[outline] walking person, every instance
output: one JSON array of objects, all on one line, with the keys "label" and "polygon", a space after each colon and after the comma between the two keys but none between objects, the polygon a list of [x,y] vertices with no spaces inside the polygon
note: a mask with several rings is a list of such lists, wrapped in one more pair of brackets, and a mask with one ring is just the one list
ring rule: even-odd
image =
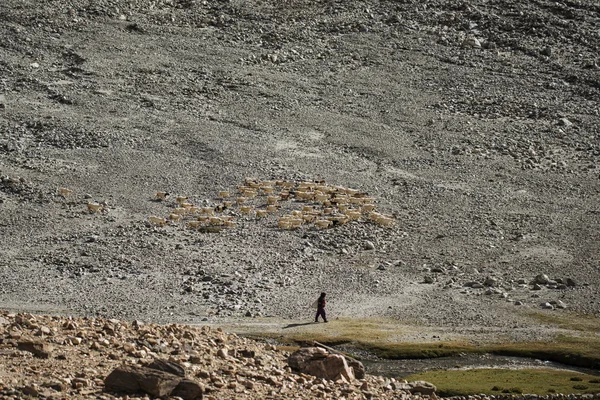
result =
[{"label": "walking person", "polygon": [[317,323],[320,321],[318,320],[319,316],[321,316],[325,323],[328,323],[325,310],[326,301],[325,296],[326,298],[326,293],[321,293],[321,294],[317,301],[317,312],[315,318],[315,322]]}]

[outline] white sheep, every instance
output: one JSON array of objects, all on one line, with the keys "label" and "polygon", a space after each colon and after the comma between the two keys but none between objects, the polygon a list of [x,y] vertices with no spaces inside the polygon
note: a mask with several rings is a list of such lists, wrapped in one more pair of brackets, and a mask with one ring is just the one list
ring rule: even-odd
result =
[{"label": "white sheep", "polygon": [[156,200],[160,201],[164,201],[169,195],[169,193],[168,192],[160,191],[158,192],[156,192],[155,197]]},{"label": "white sheep", "polygon": [[149,219],[150,223],[157,225],[163,226],[167,223],[166,219],[154,216],[150,216]]},{"label": "white sheep", "polygon": [[66,188],[62,187],[58,189],[60,195],[63,195],[61,196],[66,197],[72,194],[73,192],[73,190]]},{"label": "white sheep", "polygon": [[87,204],[87,208],[89,212],[98,213],[104,210],[104,206],[102,204],[89,202]]}]

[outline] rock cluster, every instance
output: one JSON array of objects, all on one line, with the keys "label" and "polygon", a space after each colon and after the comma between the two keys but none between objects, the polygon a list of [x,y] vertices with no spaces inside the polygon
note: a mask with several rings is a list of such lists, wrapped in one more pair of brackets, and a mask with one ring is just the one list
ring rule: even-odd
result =
[{"label": "rock cluster", "polygon": [[146,398],[169,397],[187,400],[232,398],[241,399],[263,399],[269,397],[301,399],[324,398],[334,399],[395,398],[417,398],[421,395],[434,396],[435,387],[425,382],[409,382],[366,375],[355,362],[321,349],[302,349],[295,356],[273,347],[215,329],[180,325],[159,325],[128,322],[113,319],[57,317],[1,312],[0,317],[0,379],[0,399],[16,399],[28,396],[50,399],[72,398],[85,399]]}]

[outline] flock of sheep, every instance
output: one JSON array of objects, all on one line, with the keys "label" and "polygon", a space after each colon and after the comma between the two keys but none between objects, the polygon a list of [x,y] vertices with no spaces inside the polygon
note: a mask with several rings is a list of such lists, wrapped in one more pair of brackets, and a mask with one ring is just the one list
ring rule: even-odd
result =
[{"label": "flock of sheep", "polygon": [[[280,215],[281,210],[295,207],[284,207],[282,203],[295,201],[302,204],[301,208],[280,216],[276,225],[281,229],[297,229],[310,224],[320,230],[354,221],[371,221],[381,226],[390,227],[395,223],[394,217],[377,212],[373,198],[358,190],[325,184],[325,182],[302,182],[278,180],[274,181],[264,181],[253,178],[246,178],[244,184],[239,186],[236,196],[229,191],[220,191],[218,195],[219,201],[213,206],[200,207],[190,202],[187,196],[177,196],[168,217],[149,216],[149,222],[154,225],[163,226],[169,223],[187,222],[187,226],[192,229],[199,229],[203,227],[236,227],[235,216],[243,215],[252,218],[265,218],[270,214]],[[170,196],[167,192],[156,192],[155,201],[167,201]]]}]

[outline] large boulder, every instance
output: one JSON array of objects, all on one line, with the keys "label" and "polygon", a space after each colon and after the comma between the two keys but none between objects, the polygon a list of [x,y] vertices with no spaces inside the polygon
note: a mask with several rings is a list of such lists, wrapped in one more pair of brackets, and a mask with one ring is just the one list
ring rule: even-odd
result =
[{"label": "large boulder", "polygon": [[173,390],[177,387],[181,379],[175,375],[166,372],[144,367],[120,366],[111,372],[105,379],[105,390],[110,392],[125,393],[133,394],[143,392],[155,397],[161,397],[170,395]]},{"label": "large boulder", "polygon": [[339,354],[330,354],[327,350],[316,347],[309,347],[300,349],[292,354],[288,359],[288,364],[293,371],[331,380],[343,379],[350,381],[356,377],[355,369],[359,375],[364,377],[364,368],[360,362],[356,361],[351,362],[355,367],[350,367],[345,357]]},{"label": "large boulder", "polygon": [[[105,379],[105,391],[111,392],[131,394],[144,393],[156,398],[160,397],[177,396],[186,400],[197,400],[202,399],[202,387],[191,380],[184,379],[172,373],[157,369],[147,367],[129,366],[120,366],[111,372]],[[159,366],[166,369],[173,368],[174,364],[160,362],[153,367]]]},{"label": "large boulder", "polygon": [[414,381],[414,382],[408,382],[409,388],[410,386],[409,390],[411,394],[416,394],[418,393],[422,395],[426,395],[430,396],[434,394],[437,389],[436,386],[429,382],[425,381]]}]

